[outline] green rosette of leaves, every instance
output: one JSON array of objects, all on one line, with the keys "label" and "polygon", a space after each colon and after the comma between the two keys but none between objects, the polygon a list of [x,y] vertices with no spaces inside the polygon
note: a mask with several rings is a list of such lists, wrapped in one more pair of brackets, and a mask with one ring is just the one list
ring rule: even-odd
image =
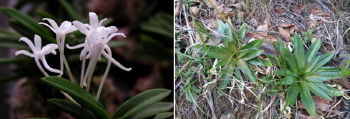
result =
[{"label": "green rosette of leaves", "polygon": [[[239,75],[239,69],[251,83],[256,83],[257,78],[254,73],[251,69],[248,64],[251,64],[263,66],[271,66],[270,62],[262,58],[256,57],[264,51],[258,49],[261,45],[264,39],[255,40],[248,43],[244,45],[241,44],[244,38],[246,30],[245,29],[245,25],[241,26],[237,33],[237,38],[235,35],[234,31],[231,30],[228,24],[223,22],[219,20],[218,23],[218,33],[220,33],[220,37],[223,45],[206,45],[205,43],[201,44],[196,44],[192,46],[199,51],[199,53],[203,54],[212,58],[216,58],[220,60],[215,67],[223,66],[220,74],[221,81],[218,88],[221,90],[226,90],[227,85],[233,77],[233,74]],[[228,21],[230,22],[230,18]],[[237,79],[240,80],[240,78]],[[228,23],[231,24],[233,23]]]},{"label": "green rosette of leaves", "polygon": [[275,77],[277,84],[287,86],[286,98],[286,102],[292,105],[296,102],[298,95],[300,94],[301,99],[306,110],[314,117],[316,117],[316,111],[314,102],[312,97],[310,91],[316,95],[327,100],[333,101],[330,96],[340,96],[343,94],[341,92],[323,83],[323,81],[339,78],[340,74],[340,69],[336,67],[324,66],[333,56],[334,52],[330,52],[326,54],[320,55],[316,55],[321,45],[321,40],[319,39],[312,43],[312,44],[305,54],[302,38],[295,34],[294,33],[294,37],[290,37],[293,45],[293,50],[294,56],[290,51],[283,42],[279,38],[279,43],[275,42],[274,41],[274,45],[280,53],[279,57],[278,55],[279,63],[276,58],[266,55],[273,63],[277,65],[280,69],[274,71]]}]

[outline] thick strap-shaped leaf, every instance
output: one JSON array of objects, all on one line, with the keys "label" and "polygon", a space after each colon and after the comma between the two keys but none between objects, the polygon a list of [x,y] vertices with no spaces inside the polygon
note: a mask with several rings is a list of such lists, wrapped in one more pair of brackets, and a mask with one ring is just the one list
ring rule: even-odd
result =
[{"label": "thick strap-shaped leaf", "polygon": [[263,41],[263,39],[257,39],[259,40],[255,40],[248,43],[241,47],[240,50],[254,49],[258,49],[261,45]]},{"label": "thick strap-shaped leaf", "polygon": [[289,86],[287,94],[289,98],[286,98],[287,102],[289,102],[291,105],[292,106],[294,105],[299,94],[302,89],[301,83],[295,83]]},{"label": "thick strap-shaped leaf", "polygon": [[247,51],[249,52],[242,57],[241,58],[246,61],[247,61],[256,57],[262,53],[263,52],[265,51],[262,50],[255,49],[251,49]]},{"label": "thick strap-shaped leaf", "polygon": [[312,75],[314,76],[306,76],[305,79],[306,80],[310,82],[321,82],[326,81],[330,79],[330,77],[319,76],[317,75],[318,76]]},{"label": "thick strap-shaped leaf", "polygon": [[271,67],[272,66],[271,62],[265,59],[257,57],[253,58],[253,59],[246,61],[250,64],[252,64],[260,66]]},{"label": "thick strap-shaped leaf", "polygon": [[237,59],[233,59],[232,57],[228,57],[224,59],[218,62],[219,63],[215,66],[228,66],[232,64],[235,64],[236,60]]},{"label": "thick strap-shaped leaf", "polygon": [[49,40],[53,42],[55,41],[55,39],[48,30],[49,29],[46,29],[41,25],[38,24],[38,21],[37,21],[31,17],[26,14],[23,13],[15,9],[11,8],[1,8],[3,12],[20,23],[20,24],[24,25],[27,29],[28,30],[30,30],[36,32],[34,33],[39,35],[45,39]]},{"label": "thick strap-shaped leaf", "polygon": [[165,119],[173,115],[175,113],[171,112],[164,112],[166,113],[161,113],[156,115],[153,119]]},{"label": "thick strap-shaped leaf", "polygon": [[[278,67],[279,67],[279,65],[277,59],[269,55],[265,54],[266,57],[274,64]],[[280,67],[285,68],[283,66]]]},{"label": "thick strap-shaped leaf", "polygon": [[208,51],[206,51],[205,47],[202,45],[197,44],[192,46],[193,47],[198,50],[199,50],[200,53],[209,55],[210,57],[214,58],[223,59],[232,55],[233,54],[228,54],[223,50],[219,47],[215,46],[211,46],[207,45],[207,47]]},{"label": "thick strap-shaped leaf", "polygon": [[[281,45],[279,45],[281,44],[274,41],[273,43],[275,47],[275,50],[276,48],[279,53],[280,51]],[[283,45],[282,44],[282,46],[283,46]]]},{"label": "thick strap-shaped leaf", "polygon": [[[285,63],[288,64],[293,72],[298,72],[297,67],[298,69],[297,64],[299,64],[300,62],[297,63],[297,59],[296,61],[293,56],[289,50],[285,48],[281,48],[280,50],[282,57],[283,57],[289,62]],[[281,63],[282,66],[284,63]]]},{"label": "thick strap-shaped leaf", "polygon": [[291,76],[287,76],[286,78],[282,78],[282,79],[278,81],[278,85],[279,83],[280,81],[282,85],[291,85],[292,84],[300,81],[297,77]]},{"label": "thick strap-shaped leaf", "polygon": [[256,79],[256,78],[255,74],[251,71],[247,63],[242,59],[238,59],[236,62],[236,64],[240,69],[243,73],[248,79],[250,82],[255,83]]},{"label": "thick strap-shaped leaf", "polygon": [[295,33],[294,36],[294,42],[293,44],[294,48],[293,48],[295,60],[297,63],[298,70],[301,72],[302,71],[303,71],[306,64],[305,61],[305,54],[303,42],[301,38]]},{"label": "thick strap-shaped leaf", "polygon": [[286,74],[287,76],[291,76],[298,77],[298,74],[294,72],[290,71],[292,70],[284,69],[277,69],[279,70],[275,70],[274,73],[275,74],[282,76],[285,76],[284,71],[285,70],[286,70]]},{"label": "thick strap-shaped leaf", "polygon": [[319,62],[316,63],[314,67],[311,71],[312,72],[316,71],[327,63],[333,56],[334,52],[333,51],[326,54],[321,55],[319,59]]},{"label": "thick strap-shaped leaf", "polygon": [[343,94],[339,91],[327,85],[322,82],[318,83],[313,83],[316,85],[324,92],[328,94],[330,96],[342,96]]},{"label": "thick strap-shaped leaf", "polygon": [[232,37],[231,33],[228,32],[231,31],[229,27],[224,23],[220,20],[218,20],[218,33],[220,33],[220,37],[225,47],[228,47],[228,41],[232,39],[229,38],[233,38]]},{"label": "thick strap-shaped leaf", "polygon": [[48,85],[64,92],[68,94],[72,97],[77,100],[83,105],[87,107],[97,118],[102,119],[108,119],[109,117],[106,111],[105,111],[100,103],[94,97],[79,86],[66,79],[61,78],[53,76],[49,76],[51,77],[45,77],[41,79],[42,81],[43,82]]},{"label": "thick strap-shaped leaf", "polygon": [[173,107],[173,103],[167,102],[158,102],[154,104],[141,110],[130,117],[130,118],[135,119],[142,119],[150,117],[158,114],[163,113],[172,109]]},{"label": "thick strap-shaped leaf", "polygon": [[[244,40],[245,33],[246,33],[245,27],[244,23],[240,28],[237,33],[237,36],[240,40]],[[234,35],[233,34],[233,36],[234,36]]]},{"label": "thick strap-shaped leaf", "polygon": [[222,79],[219,84],[219,89],[224,90],[222,91],[226,90],[226,88],[232,78],[233,73],[236,66],[236,64],[229,64],[228,67],[227,66],[225,70],[224,68],[222,75],[221,74],[221,79]]},{"label": "thick strap-shaped leaf", "polygon": [[341,70],[340,69],[336,67],[332,67],[326,66],[327,67],[322,67],[314,73],[323,73],[328,75],[332,75],[332,77],[339,77],[341,75],[340,72]]},{"label": "thick strap-shaped leaf", "polygon": [[309,86],[309,88],[311,91],[312,92],[316,95],[327,100],[332,101],[332,100],[326,93],[313,83],[311,82],[307,82]]},{"label": "thick strap-shaped leaf", "polygon": [[304,72],[310,72],[314,67],[318,61],[320,57],[321,56],[318,56],[315,58],[305,66],[305,68]]},{"label": "thick strap-shaped leaf", "polygon": [[314,102],[309,89],[307,83],[304,83],[307,81],[305,81],[301,83],[303,89],[302,90],[300,93],[300,96],[302,100],[303,104],[305,108],[312,116],[316,118],[316,111]]},{"label": "thick strap-shaped leaf", "polygon": [[171,90],[165,89],[152,89],[141,93],[133,97],[122,104],[114,113],[111,118],[112,119],[125,118],[140,111],[145,108],[163,99],[171,93]]},{"label": "thick strap-shaped leaf", "polygon": [[76,104],[70,102],[66,100],[58,99],[50,99],[49,98],[48,103],[51,105],[71,115],[77,118],[78,119],[98,119],[89,111],[88,111],[85,109],[81,107]]},{"label": "thick strap-shaped leaf", "polygon": [[312,44],[307,51],[305,57],[306,55],[306,63],[307,63],[311,62],[316,55],[321,45],[321,40],[319,39],[317,40],[313,43]]}]

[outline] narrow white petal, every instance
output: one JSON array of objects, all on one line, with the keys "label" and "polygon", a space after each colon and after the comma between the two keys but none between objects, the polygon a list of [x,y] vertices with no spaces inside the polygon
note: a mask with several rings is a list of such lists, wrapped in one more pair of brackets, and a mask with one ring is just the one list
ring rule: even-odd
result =
[{"label": "narrow white petal", "polygon": [[111,26],[106,28],[110,29],[110,33],[114,33],[118,31],[118,28],[114,26]]},{"label": "narrow white petal", "polygon": [[50,67],[47,63],[45,56],[44,55],[41,59],[42,62],[45,68],[50,71],[56,73],[60,74],[62,72],[60,70],[54,69]]},{"label": "narrow white petal", "polygon": [[47,20],[54,29],[58,29],[59,28],[57,24],[54,20],[47,18],[43,18],[43,20]]},{"label": "narrow white petal", "polygon": [[107,39],[106,39],[104,43],[106,44],[107,43],[114,37],[118,35],[122,36],[126,38],[127,37],[123,34],[125,33],[114,33],[110,35],[109,35]]},{"label": "narrow white petal", "polygon": [[108,19],[106,18],[102,19],[99,23],[99,26],[102,26],[102,23]]},{"label": "narrow white petal", "polygon": [[47,24],[42,22],[38,23],[46,26],[51,29],[55,34],[56,32],[56,30],[54,28]]},{"label": "narrow white petal", "polygon": [[35,51],[35,47],[31,40],[29,40],[29,39],[25,37],[22,37],[18,40],[20,41],[24,41],[30,48],[34,53]]},{"label": "narrow white petal", "polygon": [[84,43],[74,46],[69,46],[69,44],[66,44],[66,47],[69,49],[76,49],[86,46],[86,43]]},{"label": "narrow white petal", "polygon": [[31,57],[33,57],[35,56],[27,51],[23,50],[20,50],[15,52],[15,56],[17,56],[21,54]]},{"label": "narrow white petal", "polygon": [[[52,52],[53,50],[54,52],[57,48],[58,50],[58,48],[57,44],[50,43],[52,44],[47,44],[47,45],[43,47],[41,51],[43,55],[46,55]],[[55,53],[56,55],[56,52]]]},{"label": "narrow white petal", "polygon": [[78,29],[74,26],[70,26],[65,32],[66,33],[70,33],[76,31]]},{"label": "narrow white petal", "polygon": [[36,51],[40,51],[41,49],[41,37],[35,34],[34,39]]},{"label": "narrow white petal", "polygon": [[37,65],[40,70],[45,76],[49,76],[42,67],[40,63],[38,58],[36,57],[35,56],[35,61]]},{"label": "narrow white petal", "polygon": [[90,26],[94,29],[96,29],[97,28],[99,23],[98,22],[98,15],[97,17],[96,13],[92,12],[89,13],[90,22]]},{"label": "narrow white petal", "polygon": [[114,59],[113,59],[111,55],[113,55],[111,53],[111,49],[109,47],[105,47],[105,48],[108,52],[108,55],[106,52],[102,52],[102,53],[107,59],[111,61],[120,68],[126,71],[131,71],[132,68],[126,68],[123,66],[118,62]]},{"label": "narrow white petal", "polygon": [[86,26],[82,23],[78,21],[73,21],[73,25],[81,32],[86,35],[88,35],[89,32]]}]

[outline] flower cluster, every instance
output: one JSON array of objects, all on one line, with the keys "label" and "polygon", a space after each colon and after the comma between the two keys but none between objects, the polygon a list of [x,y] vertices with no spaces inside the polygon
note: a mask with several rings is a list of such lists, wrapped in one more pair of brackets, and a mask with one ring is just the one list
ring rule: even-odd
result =
[{"label": "flower cluster", "polygon": [[[57,44],[49,44],[41,49],[41,40],[40,36],[36,35],[34,36],[35,45],[27,38],[23,37],[19,40],[26,42],[32,50],[33,54],[29,53],[28,51],[22,50],[15,52],[16,56],[22,54],[35,58],[36,63],[45,76],[49,76],[40,65],[39,60],[41,60],[45,68],[51,72],[58,73],[62,76],[63,72],[63,65],[64,63],[70,77],[72,81],[74,81],[70,71],[69,66],[66,60],[64,55],[65,39],[66,34],[73,32],[78,30],[86,36],[84,43],[74,46],[70,46],[67,44],[67,49],[74,49],[83,48],[80,54],[80,60],[83,60],[80,82],[81,87],[86,86],[86,89],[89,90],[91,79],[94,69],[98,60],[100,60],[102,55],[108,60],[108,64],[96,97],[98,99],[103,85],[110,68],[111,62],[122,69],[129,72],[132,68],[127,68],[122,65],[114,59],[113,59],[111,50],[107,43],[114,37],[119,35],[120,36],[127,37],[122,33],[115,33],[119,30],[114,26],[106,27],[102,25],[103,21],[108,19],[103,19],[99,22],[98,18],[96,14],[90,11],[89,16],[90,20],[90,24],[85,24],[81,22],[77,21],[70,22],[64,21],[59,27],[54,20],[47,18],[42,19],[49,22],[49,24],[42,22],[38,23],[46,26],[52,30],[56,34],[56,38]],[[46,61],[45,56],[50,53],[55,54],[57,48],[60,52],[60,70],[54,69],[49,66]],[[85,60],[89,59],[88,68],[85,71]]]}]

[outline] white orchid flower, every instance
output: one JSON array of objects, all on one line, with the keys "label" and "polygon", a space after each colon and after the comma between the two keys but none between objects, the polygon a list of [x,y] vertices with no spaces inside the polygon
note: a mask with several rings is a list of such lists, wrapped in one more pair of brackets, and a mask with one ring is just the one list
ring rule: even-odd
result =
[{"label": "white orchid flower", "polygon": [[51,53],[55,55],[56,55],[56,51],[54,51],[58,48],[57,44],[48,44],[42,48],[41,47],[41,37],[37,35],[35,35],[34,38],[34,45],[29,39],[25,37],[21,37],[19,40],[19,41],[23,41],[28,44],[33,53],[29,53],[29,52],[24,50],[20,50],[16,52],[15,53],[16,56],[21,54],[29,56],[34,58],[36,63],[38,67],[45,76],[49,76],[42,67],[39,61],[40,59],[42,62],[42,63],[46,69],[52,72],[61,74],[61,71],[52,68],[48,65],[46,60],[45,55],[47,55]]},{"label": "white orchid flower", "polygon": [[59,26],[57,24],[54,20],[47,18],[43,18],[43,20],[47,20],[50,24],[50,25],[46,23],[42,22],[38,23],[44,25],[51,29],[55,34],[56,32],[56,41],[59,47],[60,55],[60,68],[61,74],[58,76],[62,76],[63,74],[63,63],[65,63],[70,77],[72,78],[71,73],[70,75],[70,70],[67,63],[66,64],[66,60],[63,54],[64,54],[64,50],[65,38],[66,34],[70,33],[77,30],[77,29],[71,22],[65,21]]},{"label": "white orchid flower", "polygon": [[[70,47],[67,43],[67,48],[72,49],[84,48],[83,49],[80,55],[80,59],[83,60],[83,68],[81,72],[81,86],[83,85],[87,86],[86,90],[89,90],[92,75],[95,67],[98,60],[101,59],[101,55],[108,59],[108,63],[106,69],[106,71],[103,77],[97,94],[96,99],[98,99],[110,67],[111,62],[112,62],[117,66],[122,69],[126,71],[130,71],[131,69],[132,68],[127,68],[122,65],[113,58],[112,55],[110,47],[107,44],[112,38],[118,35],[125,37],[127,37],[122,33],[115,33],[119,30],[114,26],[106,27],[102,26],[103,21],[107,20],[105,19],[104,19],[99,22],[98,18],[96,14],[90,11],[89,16],[90,20],[90,24],[84,24],[78,21],[73,21],[73,25],[81,32],[86,35],[86,39],[84,43],[74,46]],[[85,73],[84,74],[85,65],[85,61],[86,59],[90,59],[88,66]]]}]

